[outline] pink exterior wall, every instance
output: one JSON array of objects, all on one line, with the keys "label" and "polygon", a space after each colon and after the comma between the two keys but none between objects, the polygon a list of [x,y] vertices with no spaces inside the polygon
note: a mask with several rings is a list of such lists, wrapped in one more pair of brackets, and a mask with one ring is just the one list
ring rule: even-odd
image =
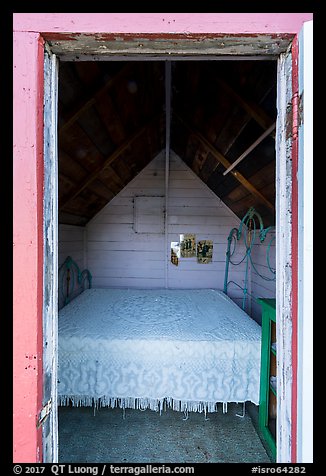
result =
[{"label": "pink exterior wall", "polygon": [[[36,430],[36,419],[41,406],[42,396],[42,314],[43,288],[42,280],[43,258],[42,222],[43,176],[43,37],[49,38],[53,32],[69,38],[69,32],[74,33],[154,34],[164,38],[176,34],[216,35],[227,34],[293,34],[298,33],[304,21],[312,20],[311,13],[170,13],[108,13],[104,14],[60,13],[15,13],[14,19],[14,141],[14,284],[14,420],[14,462],[40,462],[42,449],[41,430]],[[295,196],[293,203],[297,214],[297,202]],[[296,402],[294,402],[294,413],[296,413]]]},{"label": "pink exterior wall", "polygon": [[14,294],[13,321],[13,350],[14,354],[13,379],[14,412],[13,416],[14,460],[21,462],[40,461],[41,439],[41,431],[36,428],[37,416],[41,408],[42,388],[42,324],[43,262],[43,220],[42,215],[43,181],[43,42],[38,33],[14,33],[14,51],[13,63],[14,71],[14,86],[13,116],[14,120],[13,137],[14,141],[13,170],[14,175],[13,190],[13,214],[14,218],[13,229],[13,290]]},{"label": "pink exterior wall", "polygon": [[139,33],[156,34],[191,33],[195,34],[208,33],[215,34],[226,33],[230,34],[283,33],[297,33],[300,29],[303,22],[312,19],[312,13],[174,13],[45,13],[14,14],[14,30],[19,31],[54,32],[107,33]]}]

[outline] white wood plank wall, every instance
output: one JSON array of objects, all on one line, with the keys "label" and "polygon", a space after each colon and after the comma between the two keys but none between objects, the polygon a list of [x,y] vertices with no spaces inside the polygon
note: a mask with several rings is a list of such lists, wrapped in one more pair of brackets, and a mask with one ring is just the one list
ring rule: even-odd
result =
[{"label": "white wood plank wall", "polygon": [[[177,267],[169,261],[168,270],[168,283],[170,288],[212,288],[223,289],[224,282],[225,264],[227,245],[227,238],[231,229],[238,226],[240,221],[233,213],[191,170],[176,154],[171,152],[168,209],[168,243],[179,240],[181,233],[196,233],[196,241],[203,240],[213,240],[213,261],[208,264],[199,264],[196,257],[192,258],[181,258]],[[244,276],[244,266],[230,267],[229,280],[233,280],[242,285]],[[241,296],[241,291],[235,287],[229,286],[229,295],[236,300]],[[245,250],[242,245],[238,250],[240,254]]]},{"label": "white wood plank wall", "polygon": [[[151,288],[164,288],[164,233],[137,233],[134,229],[134,196],[164,196],[164,152],[162,152],[87,224],[87,245],[88,267],[92,274],[94,287]],[[149,220],[152,215],[148,215]]]},{"label": "white wood plank wall", "polygon": [[[158,228],[154,226],[158,218],[149,210],[143,221],[153,222],[152,233],[136,233],[134,223],[134,197],[139,196],[165,196],[165,155],[163,151],[84,227],[65,225],[59,225],[59,248],[58,258],[60,266],[68,255],[72,256],[81,269],[88,268],[93,275],[93,287],[154,288],[165,288],[165,278],[166,254],[170,255],[169,245],[173,241],[178,241],[182,233],[195,233],[197,240],[213,240],[213,261],[208,264],[199,264],[196,258],[181,258],[178,266],[174,266],[168,258],[167,282],[168,288],[211,288],[224,289],[225,257],[227,246],[227,238],[231,228],[239,226],[240,221],[228,207],[199,179],[175,153],[171,151],[168,196],[167,230],[168,234],[168,250],[165,249],[165,232],[156,232]],[[255,297],[275,297],[275,282],[262,280],[252,269],[249,290]],[[266,256],[268,241],[254,245],[252,255],[254,264],[261,274],[269,276],[266,261]],[[242,286],[244,285],[245,268],[244,264],[235,267],[230,265],[229,278]],[[240,306],[242,301],[242,291],[232,284],[228,287],[228,293]],[[261,307],[252,301],[251,315],[260,323],[261,319]],[[232,257],[235,262],[240,261],[244,252],[244,244],[238,244],[237,251]],[[275,268],[275,241],[270,250],[270,265]]]},{"label": "white wood plank wall", "polygon": [[[164,288],[165,284],[165,257],[169,250],[165,250],[165,233],[135,233],[133,224],[134,220],[133,200],[135,196],[164,196],[165,190],[164,174],[165,156],[164,150],[98,214],[87,224],[87,246],[88,268],[92,271],[94,287]],[[171,157],[169,182],[168,217],[168,247],[171,241],[179,241],[180,233],[195,233],[197,240],[204,239],[213,240],[214,248],[212,264],[198,264],[196,258],[182,258],[177,268],[168,261],[168,288],[214,288],[223,289],[227,237],[231,228],[239,225],[239,220],[221,201],[184,163],[173,151]],[[243,284],[243,269],[231,270],[230,278]],[[237,289],[233,289],[230,293],[234,296],[239,294]]]},{"label": "white wood plank wall", "polygon": [[86,267],[86,263],[84,261],[84,239],[85,227],[69,225],[60,224],[58,232],[58,262],[59,268],[67,256],[71,256],[76,262],[82,271]]}]

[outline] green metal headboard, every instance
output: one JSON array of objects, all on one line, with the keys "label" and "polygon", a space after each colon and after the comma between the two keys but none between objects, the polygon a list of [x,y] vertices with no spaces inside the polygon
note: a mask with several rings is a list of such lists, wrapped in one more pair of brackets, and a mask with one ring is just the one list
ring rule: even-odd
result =
[{"label": "green metal headboard", "polygon": [[59,290],[60,296],[59,303],[59,308],[67,304],[75,297],[79,294],[85,289],[85,286],[88,282],[88,288],[91,288],[92,284],[92,276],[89,270],[85,268],[82,272],[76,262],[69,256],[68,256],[59,268]]},{"label": "green metal headboard", "polygon": [[[239,228],[234,228],[229,232],[226,256],[226,261],[224,285],[224,291],[227,295],[228,287],[231,283],[243,290],[242,308],[245,309],[248,294],[252,298],[256,300],[257,298],[248,292],[248,278],[249,264],[259,277],[267,281],[276,281],[276,270],[271,267],[270,260],[270,252],[271,246],[275,239],[275,235],[266,237],[271,232],[275,232],[275,227],[271,226],[264,229],[263,221],[259,213],[252,207],[251,207],[241,221]],[[262,275],[257,269],[253,262],[251,254],[253,249],[253,246],[257,240],[257,235],[260,242],[268,241],[266,256],[266,262],[269,276]],[[240,265],[245,262],[245,270],[244,287],[241,286],[233,280],[229,280],[229,264],[236,266]],[[238,243],[241,239],[243,235],[245,250],[245,254],[238,262],[234,262],[232,259]]]}]

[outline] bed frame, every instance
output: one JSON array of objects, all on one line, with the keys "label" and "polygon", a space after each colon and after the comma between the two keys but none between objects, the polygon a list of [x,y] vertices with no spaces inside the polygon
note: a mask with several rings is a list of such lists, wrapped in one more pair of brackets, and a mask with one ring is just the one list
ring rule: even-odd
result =
[{"label": "bed frame", "polygon": [[[248,303],[247,297],[249,296],[257,302],[258,297],[253,296],[248,290],[249,269],[253,269],[255,273],[265,281],[276,281],[276,270],[270,265],[270,250],[275,238],[275,226],[270,226],[264,229],[263,221],[259,213],[252,207],[251,207],[242,219],[238,228],[231,229],[228,238],[224,284],[224,292],[228,295],[228,289],[230,284],[234,285],[241,289],[243,293],[242,304],[242,309],[246,310]],[[268,275],[261,274],[257,269],[252,258],[253,245],[259,241],[260,243],[267,242],[266,261]],[[237,266],[241,265],[243,262],[245,266],[245,272],[244,285],[242,286],[232,280],[229,280],[229,270],[230,264]],[[245,248],[245,255],[237,262],[232,258],[240,241],[243,241]]]},{"label": "bed frame", "polygon": [[69,255],[59,268],[58,276],[59,288],[59,309],[69,303],[73,299],[84,291],[87,287],[90,288],[92,287],[92,276],[89,270],[85,268],[82,272],[77,264]]},{"label": "bed frame", "polygon": [[[242,304],[242,309],[249,314],[246,310],[246,306],[248,306],[248,296],[257,301],[258,297],[253,296],[248,290],[248,285],[251,269],[259,276],[263,279],[269,281],[275,281],[276,277],[276,271],[272,267],[270,263],[270,254],[271,246],[275,239],[275,228],[271,226],[264,229],[263,221],[258,212],[252,207],[248,211],[241,221],[239,227],[232,228],[227,239],[226,264],[225,268],[224,287],[223,291],[227,296],[230,285],[234,285],[243,291]],[[81,271],[77,263],[69,256],[68,256],[59,269],[59,309],[67,304],[86,289],[92,287],[92,276],[88,268]],[[262,275],[257,269],[253,261],[252,256],[253,247],[255,243],[267,242],[266,267],[269,276]],[[229,278],[230,265],[237,266],[244,265],[245,271],[245,277],[242,286]],[[240,258],[236,261],[234,256],[237,248],[240,243],[244,243],[245,249],[244,256]],[[245,403],[244,401],[242,414],[236,414],[240,417],[244,417],[245,413]],[[227,412],[227,403],[223,403],[223,413]]]}]

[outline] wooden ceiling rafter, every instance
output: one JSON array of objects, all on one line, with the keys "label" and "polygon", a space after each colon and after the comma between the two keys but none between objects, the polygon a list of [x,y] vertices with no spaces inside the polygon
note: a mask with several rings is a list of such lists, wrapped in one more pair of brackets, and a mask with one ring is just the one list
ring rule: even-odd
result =
[{"label": "wooden ceiling rafter", "polygon": [[[78,63],[78,72],[74,63],[65,63],[62,68],[59,99],[59,183],[59,222],[83,225],[130,182],[164,147],[165,131],[163,62],[114,62],[110,64],[103,63],[89,73],[87,61]],[[265,131],[275,120],[276,83],[270,62],[245,61],[241,62],[188,62],[172,62],[174,83],[171,108],[179,115],[172,114],[171,146],[204,183],[240,216],[252,202],[263,211],[272,223],[275,215],[274,198],[272,187],[273,176],[264,174],[263,168],[275,162],[275,147],[268,136],[258,150],[250,151],[264,136]],[[153,117],[160,109],[160,121],[154,122]],[[250,152],[248,160],[238,163]],[[226,172],[229,167],[233,168],[226,177]],[[235,196],[241,197],[238,204]]]},{"label": "wooden ceiling rafter", "polygon": [[113,169],[111,165],[109,165],[105,168],[108,169],[110,171],[110,175],[112,180],[118,185],[123,188],[125,185],[124,181],[122,179],[118,173]]},{"label": "wooden ceiling rafter", "polygon": [[82,196],[83,193],[88,190],[97,195],[102,199],[111,200],[123,187],[115,182],[110,175],[110,173],[108,170],[107,177],[108,181],[103,177],[96,177],[78,196]]},{"label": "wooden ceiling rafter", "polygon": [[77,226],[84,226],[89,222],[92,217],[93,216],[87,216],[79,214],[79,215],[72,214],[68,212],[65,211],[60,213],[60,224],[74,225]]},{"label": "wooden ceiling rafter", "polygon": [[[275,139],[275,133],[273,129],[271,129],[274,123],[273,119],[268,116],[268,115],[259,104],[253,102],[245,98],[237,92],[229,85],[225,81],[219,77],[215,77],[214,79],[229,96],[231,98],[244,110],[248,113],[244,121],[242,121],[238,130],[236,134],[233,134],[232,138],[226,145],[223,150],[223,155],[226,155],[235,142],[243,131],[246,126],[251,119],[254,119],[265,131],[269,131],[269,135]],[[272,88],[272,84],[265,92],[265,98]],[[205,160],[202,166],[202,168],[205,164]]]},{"label": "wooden ceiling rafter", "polygon": [[[113,191],[111,186],[110,188],[107,183],[99,177],[97,179],[101,184],[105,188],[114,195],[116,190],[124,187],[125,183],[124,182],[116,171],[109,165],[108,168],[110,172],[110,177],[112,181],[115,185]],[[68,123],[65,123],[59,131],[66,130],[65,128],[72,126],[79,117],[90,108],[93,104],[91,100],[87,100],[84,106],[83,106],[73,115]],[[117,75],[123,71],[124,74],[127,70],[123,68],[116,75],[107,82],[101,88],[97,88],[95,92],[95,106],[97,105],[96,96],[101,96],[107,91],[109,87],[112,87],[117,79]],[[105,160],[105,156],[100,151],[98,146],[83,127],[80,126],[82,131],[87,137],[90,142],[95,148],[102,157],[102,160]],[[69,198],[70,202],[70,194],[62,199],[64,205]],[[103,195],[100,193],[96,193],[96,190],[94,188],[94,193],[99,197],[103,198]],[[86,174],[93,173],[84,169]],[[60,210],[65,206],[60,204]],[[82,168],[84,167],[78,162]],[[75,184],[76,189],[77,184]]]},{"label": "wooden ceiling rafter", "polygon": [[83,211],[83,215],[81,217],[80,213],[72,209],[68,208],[62,213],[72,215],[78,217],[78,216],[84,219],[88,219],[88,220],[92,217],[91,213],[85,213],[86,210]]},{"label": "wooden ceiling rafter", "polygon": [[[236,105],[229,115],[224,124],[223,127],[218,130],[214,142],[211,143],[217,147],[218,147],[222,154],[226,156],[229,152],[243,132],[247,125],[250,121],[252,119],[251,116],[238,105]],[[230,137],[230,128],[234,129],[232,134]],[[235,123],[237,125],[235,128]]]},{"label": "wooden ceiling rafter", "polygon": [[[260,105],[250,100],[245,98],[237,92],[223,80],[219,77],[215,77],[214,79],[223,90],[237,103],[248,113],[250,117],[254,119],[264,130],[268,129],[274,122],[274,121],[264,110]],[[275,139],[275,132],[271,132],[271,136]]]},{"label": "wooden ceiling rafter", "polygon": [[116,171],[119,175],[124,177],[124,182],[127,184],[133,177],[128,166],[127,167],[126,161],[123,154],[120,158],[120,160],[115,162],[111,164],[111,168]]},{"label": "wooden ceiling rafter", "polygon": [[[61,152],[64,152],[65,156],[76,165],[77,163],[78,165],[79,170],[83,172],[85,177],[89,175],[90,171],[85,168],[79,161],[77,161],[72,157],[62,148],[61,147]],[[69,182],[74,188],[78,187],[78,182],[75,180],[71,179],[71,177],[66,174],[63,173],[62,170],[59,170],[59,177],[61,176],[68,184],[68,180]],[[104,181],[99,178],[100,179],[98,179],[101,184],[101,186],[105,188],[108,192],[112,194],[112,191]],[[61,209],[61,204],[60,202],[65,202],[66,201],[66,197],[64,196],[59,198],[59,208]],[[103,194],[99,192],[97,192],[94,188],[93,192],[100,198],[103,198]],[[115,174],[114,170],[112,169],[113,174]],[[69,196],[71,192],[70,193],[65,196],[68,196]],[[123,186],[121,185],[121,181],[120,180],[120,186]]]},{"label": "wooden ceiling rafter", "polygon": [[[109,195],[111,200],[114,196],[115,195],[112,191],[107,185],[101,181],[101,185],[106,189],[108,193],[104,194],[98,189],[99,188],[91,187],[91,191],[93,195],[100,199],[106,198],[107,199]],[[61,212],[64,208],[65,212],[67,210],[66,206],[67,204],[63,206],[60,204],[64,201],[66,201],[66,198],[69,197],[72,192],[73,191],[71,191],[60,199],[59,197],[59,212]]]},{"label": "wooden ceiling rafter", "polygon": [[[182,118],[175,112],[174,113],[175,117],[188,129],[191,134],[195,137],[207,148],[220,164],[222,164],[226,169],[230,167],[231,163],[225,158],[225,156],[218,151],[200,132],[196,130],[192,127]],[[275,208],[273,204],[268,201],[259,191],[240,173],[232,170],[231,173],[237,181],[238,181],[253,195],[263,203],[271,210],[274,212]]]},{"label": "wooden ceiling rafter", "polygon": [[276,123],[274,123],[260,136],[233,162],[229,168],[224,171],[223,175],[226,175],[232,170],[246,157],[260,144],[260,142],[266,138],[276,127]]},{"label": "wooden ceiling rafter", "polygon": [[59,208],[59,212],[72,200],[78,196],[90,183],[97,179],[99,174],[109,167],[124,151],[131,147],[132,143],[144,133],[147,129],[161,114],[161,113],[155,116],[144,126],[139,129],[133,134],[125,141],[111,154],[104,161],[104,162],[85,178],[79,185],[77,189],[67,196],[62,202]]},{"label": "wooden ceiling rafter", "polygon": [[[121,178],[109,164],[106,168],[110,170],[111,174],[111,178],[114,183],[115,183],[121,188],[125,185]],[[104,156],[103,152],[100,151],[99,147],[94,141],[92,137],[91,138],[82,126],[81,128],[87,137],[90,142],[98,152],[99,156],[101,156],[103,162],[105,160],[105,156]],[[104,184],[102,185],[106,185],[100,178],[98,179]]]},{"label": "wooden ceiling rafter", "polygon": [[105,92],[106,92],[116,84],[118,80],[126,74],[131,68],[131,63],[127,63],[117,74],[105,82],[105,84],[92,89],[87,95],[82,98],[80,98],[76,101],[75,105],[71,107],[69,112],[62,113],[62,117],[65,119],[65,123],[59,128],[59,136],[63,133],[75,122],[76,122],[81,115],[92,106],[96,104],[98,98]]},{"label": "wooden ceiling rafter", "polygon": [[109,136],[114,144],[117,146],[125,140],[126,136],[124,125],[118,113],[117,112],[116,107],[110,95],[106,94],[102,94],[98,96],[98,99],[95,105],[95,108],[100,118],[105,126]]},{"label": "wooden ceiling rafter", "polygon": [[59,176],[59,180],[61,179],[63,180],[70,185],[73,185],[71,186],[75,187],[77,186],[76,181],[72,179],[61,171],[60,170],[58,174]]}]

